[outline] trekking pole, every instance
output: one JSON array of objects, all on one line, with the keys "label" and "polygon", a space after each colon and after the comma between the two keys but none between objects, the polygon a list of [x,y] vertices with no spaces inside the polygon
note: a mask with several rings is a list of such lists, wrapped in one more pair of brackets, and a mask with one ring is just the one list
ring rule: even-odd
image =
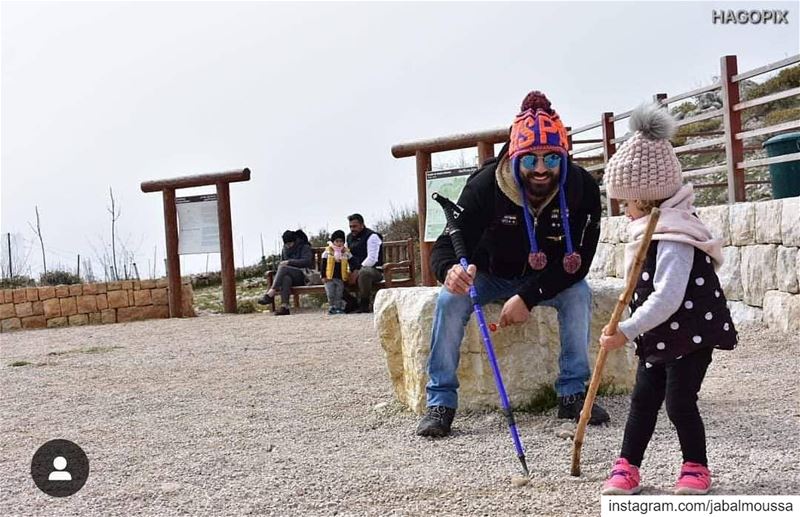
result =
[{"label": "trekking pole", "polygon": [[[619,321],[624,310],[629,304],[638,281],[639,273],[644,262],[653,233],[660,215],[660,209],[654,208],[651,213],[649,221],[636,254],[634,262],[628,276],[625,289],[620,295],[607,326],[609,335],[616,333]],[[590,383],[580,415],[574,438],[572,455],[571,476],[580,476],[580,454],[586,427],[591,414],[591,410],[600,382],[607,357],[607,350],[601,346],[598,352]]]},{"label": "trekking pole", "polygon": [[[530,476],[527,465],[524,452],[516,426],[515,420],[510,405],[495,355],[494,350],[482,309],[477,300],[477,292],[473,284],[469,289],[469,293],[480,329],[486,351],[488,356],[503,409],[518,458],[521,464],[526,477]],[[467,254],[459,226],[456,220],[462,211],[460,207],[447,198],[434,192],[431,197],[442,206],[449,229],[449,235],[461,266],[466,271],[469,265],[466,258]]]}]

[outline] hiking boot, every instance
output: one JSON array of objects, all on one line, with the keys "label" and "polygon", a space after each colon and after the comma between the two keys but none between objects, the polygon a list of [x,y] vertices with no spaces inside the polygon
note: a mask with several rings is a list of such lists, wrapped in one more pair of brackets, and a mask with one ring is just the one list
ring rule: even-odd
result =
[{"label": "hiking boot", "polygon": [[631,495],[639,493],[642,488],[640,484],[640,476],[638,467],[632,465],[624,458],[618,458],[613,465],[611,473],[605,482],[601,491],[601,495]]},{"label": "hiking boot", "polygon": [[281,307],[277,309],[274,313],[275,316],[290,315],[290,309],[287,307],[281,306]]},{"label": "hiking boot", "polygon": [[432,406],[427,408],[428,412],[419,423],[416,432],[418,436],[439,437],[443,437],[450,434],[452,422],[455,414],[455,409],[442,406]]},{"label": "hiking boot", "polygon": [[270,296],[270,295],[265,293],[262,297],[257,300],[257,303],[261,305],[271,305],[274,301],[274,296]]},{"label": "hiking boot", "polygon": [[338,314],[338,309],[334,307],[330,307],[327,314],[332,315]]},{"label": "hiking boot", "polygon": [[367,300],[360,300],[359,302],[359,306],[356,312],[361,313],[370,313],[373,311],[370,307],[370,303],[369,299],[365,299]]},{"label": "hiking boot", "polygon": [[[582,392],[571,395],[559,397],[558,410],[558,418],[563,419],[570,419],[578,422],[585,399],[585,393]],[[593,403],[591,411],[591,415],[588,422],[589,425],[599,425],[610,420],[609,414],[600,406],[596,403]]]},{"label": "hiking boot", "polygon": [[675,495],[705,495],[711,490],[711,474],[708,468],[700,464],[691,462],[684,462],[681,469],[674,491]]},{"label": "hiking boot", "polygon": [[358,300],[349,292],[345,289],[343,296],[344,305],[343,309],[346,314],[357,312],[358,306]]}]

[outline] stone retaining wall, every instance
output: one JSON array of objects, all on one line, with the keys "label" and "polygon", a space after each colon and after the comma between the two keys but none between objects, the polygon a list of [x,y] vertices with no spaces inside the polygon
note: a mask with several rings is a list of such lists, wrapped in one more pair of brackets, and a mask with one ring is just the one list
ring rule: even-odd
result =
[{"label": "stone retaining wall", "polygon": [[[800,331],[800,239],[800,196],[777,200],[698,208],[698,215],[709,227],[714,235],[722,238],[725,262],[718,273],[735,322],[762,321],[770,327],[787,332]],[[624,246],[628,241],[626,216],[604,218],[601,228],[600,243],[589,276],[597,278],[611,277],[624,278]]]},{"label": "stone retaining wall", "polygon": [[[13,330],[78,325],[114,323],[169,317],[168,296],[168,282],[166,278],[155,280],[136,280],[102,283],[64,285],[0,290],[0,333]],[[191,284],[183,284],[182,289],[183,315],[194,316],[193,303],[193,292]]]}]

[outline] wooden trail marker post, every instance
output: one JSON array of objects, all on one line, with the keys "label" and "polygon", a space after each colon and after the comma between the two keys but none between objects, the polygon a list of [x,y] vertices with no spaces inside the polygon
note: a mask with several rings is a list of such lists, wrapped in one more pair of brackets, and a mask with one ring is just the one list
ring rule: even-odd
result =
[{"label": "wooden trail marker post", "polygon": [[237,313],[233,245],[230,205],[230,183],[250,180],[250,169],[245,169],[216,173],[212,173],[141,182],[140,187],[143,192],[162,192],[163,199],[166,245],[166,261],[169,286],[169,303],[170,317],[182,317],[181,277],[179,256],[177,207],[175,191],[180,188],[187,188],[211,185],[216,185],[217,207],[217,215],[219,231],[224,312],[229,313]]}]

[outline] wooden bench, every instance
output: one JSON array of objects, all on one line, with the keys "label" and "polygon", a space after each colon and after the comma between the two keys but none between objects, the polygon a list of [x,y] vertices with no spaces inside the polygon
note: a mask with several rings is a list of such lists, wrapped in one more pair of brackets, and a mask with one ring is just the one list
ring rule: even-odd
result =
[{"label": "wooden bench", "polygon": [[[415,255],[414,242],[412,238],[404,241],[383,241],[382,246],[384,260],[382,268],[384,279],[376,285],[376,289],[396,287],[409,287],[416,286]],[[295,286],[291,288],[294,308],[299,308],[299,296],[305,294],[325,294],[324,285],[310,285],[308,286]],[[314,269],[320,271],[321,257],[326,247],[312,247],[313,255]],[[266,276],[269,286],[273,286],[275,271],[267,271]],[[345,284],[346,288],[352,292],[357,292],[358,286]],[[278,289],[275,294],[276,300],[281,295]],[[275,310],[275,304],[273,300],[272,309]]]}]

